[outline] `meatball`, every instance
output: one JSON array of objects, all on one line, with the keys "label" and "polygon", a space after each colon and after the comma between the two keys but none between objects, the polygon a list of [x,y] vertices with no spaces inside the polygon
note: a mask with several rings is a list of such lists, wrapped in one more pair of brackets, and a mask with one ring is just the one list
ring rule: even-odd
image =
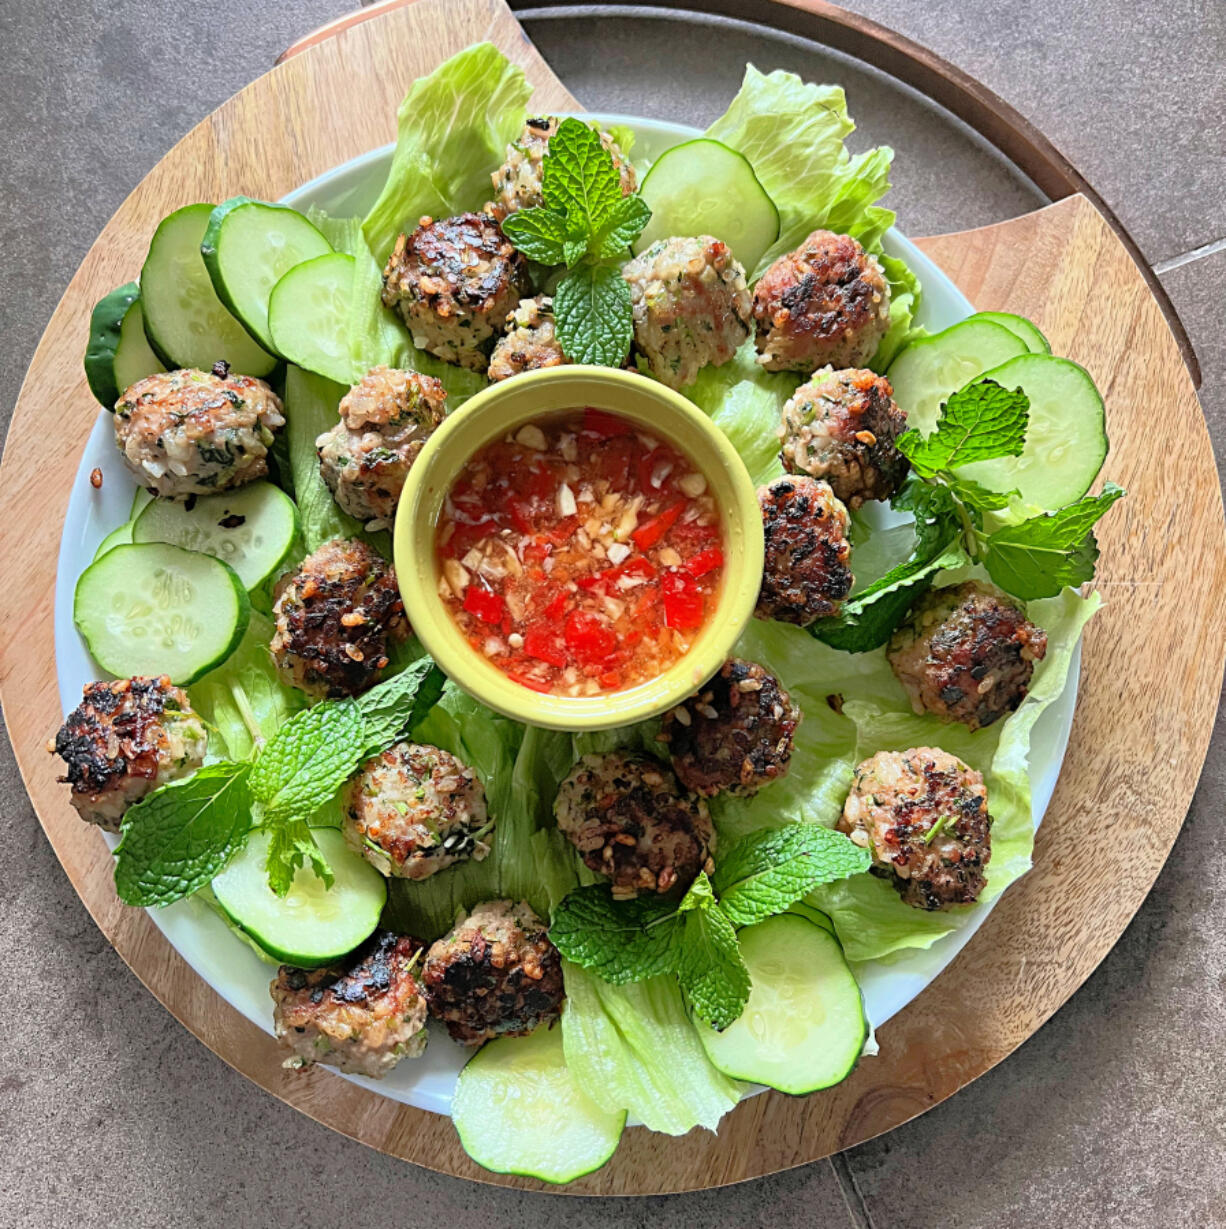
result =
[{"label": "meatball", "polygon": [[393,523],[396,509],[409,469],[434,429],[443,421],[447,393],[437,378],[377,365],[339,401],[340,423],[315,440],[322,476],[341,508],[359,521]]},{"label": "meatball", "polygon": [[852,237],[820,229],[811,233],[795,250],[780,257],[765,272],[754,289],[753,313],[757,326],[758,361],[769,371],[812,371],[826,364],[842,367],[861,366],[872,358],[889,328],[890,289],[880,263]]},{"label": "meatball", "polygon": [[[561,121],[558,117],[533,117],[528,119],[518,141],[507,147],[507,160],[491,177],[497,198],[486,207],[487,212],[500,219],[515,211],[543,204],[542,187],[543,159],[549,144]],[[612,156],[614,165],[619,172],[622,195],[630,195],[636,190],[636,175],[633,167],[625,157],[609,132],[599,131],[600,143]]]},{"label": "meatball", "polygon": [[526,1035],[558,1018],[564,993],[560,955],[547,936],[547,927],[527,903],[498,900],[480,903],[445,936],[431,945],[425,961],[424,976],[431,1015],[445,1024],[452,1038],[463,1044],[476,1046],[493,1037]]},{"label": "meatball", "polygon": [[71,802],[83,819],[115,833],[127,808],[167,782],[187,776],[201,766],[207,747],[206,727],[192,709],[186,694],[165,675],[155,678],[140,677],[86,684],[80,705],[70,713],[54,739],[54,752],[64,759],[68,771],[60,780],[71,785]]},{"label": "meatball", "polygon": [[449,753],[436,747],[405,742],[401,742],[368,761],[346,786],[342,799],[344,816],[343,833],[349,845],[386,876],[420,880],[463,859],[482,860],[490,850],[486,838],[494,825],[488,820],[484,788],[471,769]]},{"label": "meatball", "polygon": [[1036,661],[1046,656],[1047,633],[1027,619],[1022,609],[993,586],[973,581],[929,592],[914,606],[907,619],[892,635],[886,655],[918,714],[931,713],[946,722],[960,722],[975,730],[988,725],[1016,709],[1026,695]]},{"label": "meatball", "polygon": [[806,477],[784,477],[757,490],[763,517],[765,549],[763,578],[755,613],[759,618],[806,626],[819,618],[835,615],[852,588],[853,576],[848,564],[851,549],[847,536],[849,517],[846,509],[827,483]]},{"label": "meatball", "polygon": [[526,372],[568,363],[556,335],[551,297],[539,296],[533,299],[523,299],[508,318],[508,333],[495,344],[489,363],[488,376],[493,383]]},{"label": "meatball", "polygon": [[267,457],[276,430],[285,424],[280,400],[263,380],[229,373],[228,364],[218,363],[210,373],[187,368],[143,377],[125,391],[115,405],[114,424],[116,441],[125,464],[137,482],[159,498],[182,499],[235,488],[267,475]]},{"label": "meatball", "polygon": [[577,848],[588,868],[611,879],[613,898],[628,900],[643,892],[684,892],[701,871],[713,871],[714,830],[705,801],[684,791],[671,771],[649,755],[616,752],[581,757],[559,788],[554,807],[558,827]]},{"label": "meatball", "polygon": [[683,786],[701,796],[710,797],[722,792],[748,797],[787,771],[793,747],[794,733],[803,715],[774,676],[758,664],[733,658],[694,696],[666,714],[661,737],[668,745],[674,771]]},{"label": "meatball", "polygon": [[751,301],[744,270],[724,243],[709,236],[677,237],[657,241],[623,267],[623,275],[630,284],[635,348],[659,380],[676,390],[693,382],[702,366],[727,363],[749,336]]},{"label": "meatball", "polygon": [[780,431],[782,464],[790,472],[825,480],[844,503],[854,510],[867,500],[887,500],[901,487],[909,468],[909,462],[894,443],[906,428],[906,414],[894,402],[889,381],[864,368],[835,371],[828,366],[816,372],[808,382],[800,386],[784,407]]},{"label": "meatball", "polygon": [[485,371],[494,341],[517,302],[528,290],[528,262],[502,234],[497,220],[486,214],[467,213],[435,222],[426,216],[412,234],[400,236],[383,274],[383,303],[401,313],[417,346],[442,359],[476,371]]},{"label": "meatball", "polygon": [[274,607],[275,631],[270,648],[282,680],[314,698],[356,695],[372,685],[388,662],[389,641],[404,641],[410,632],[393,568],[361,540],[333,539],[305,559],[296,572],[281,578]]},{"label": "meatball", "polygon": [[936,910],[976,901],[986,882],[984,869],[990,858],[990,824],[983,776],[943,750],[924,747],[900,752],[880,752],[859,765],[838,826],[857,844],[870,850],[874,873],[892,880],[905,903],[918,908]]},{"label": "meatball", "polygon": [[426,1047],[427,1002],[416,970],[423,944],[411,938],[381,931],[348,958],[344,966],[305,970],[283,965],[269,988],[274,1001],[274,1034],[295,1055],[283,1065],[301,1068],[320,1061],[344,1072],[382,1078],[405,1057],[418,1057]]}]

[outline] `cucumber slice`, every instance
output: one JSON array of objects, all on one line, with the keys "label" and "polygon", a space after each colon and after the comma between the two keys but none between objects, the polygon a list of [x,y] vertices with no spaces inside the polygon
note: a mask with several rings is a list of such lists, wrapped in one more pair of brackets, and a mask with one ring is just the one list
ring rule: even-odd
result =
[{"label": "cucumber slice", "polygon": [[1031,353],[1051,353],[1050,343],[1038,328],[1027,318],[1012,313],[1000,312],[978,312],[972,319],[980,319],[1001,325],[1011,331],[1023,341]]},{"label": "cucumber slice", "polygon": [[281,277],[298,264],[333,251],[332,245],[306,217],[291,207],[260,202],[239,195],[213,209],[200,247],[213,287],[223,304],[265,350],[276,350],[267,321],[270,292]]},{"label": "cucumber slice", "polygon": [[132,521],[128,521],[113,530],[100,542],[93,558],[95,562],[116,546],[131,544],[134,525]]},{"label": "cucumber slice", "polygon": [[907,413],[909,427],[916,428],[926,437],[935,427],[943,404],[950,395],[989,369],[1027,352],[1026,344],[1015,334],[997,323],[972,317],[937,334],[917,340],[906,347],[892,363],[886,374],[893,388],[896,404]]},{"label": "cucumber slice", "polygon": [[792,904],[786,912],[798,915],[831,934],[837,936],[833,923],[829,916],[823,912],[801,901]]},{"label": "cucumber slice", "polygon": [[208,370],[219,360],[226,360],[236,372],[259,378],[272,373],[278,360],[255,343],[240,323],[224,307],[213,287],[199,249],[214,207],[205,203],[183,207],[163,219],[155,232],[141,274],[140,282],[146,334],[155,352],[168,367]]},{"label": "cucumber slice", "polygon": [[353,257],[343,253],[331,253],[305,262],[292,269],[279,280],[271,292],[268,311],[270,328],[277,350],[296,365],[343,384],[351,383],[353,366],[347,343],[347,324],[349,316],[355,263]]},{"label": "cucumber slice", "polygon": [[637,254],[654,242],[673,236],[710,235],[724,242],[749,273],[779,236],[779,213],[745,157],[717,140],[702,138],[670,148],[651,166],[639,192],[652,210],[652,217],[633,247]]},{"label": "cucumber slice", "polygon": [[555,1184],[570,1182],[603,1166],[615,1151],[625,1124],[626,1111],[612,1112],[600,1108],[583,1091],[565,1064],[561,1028],[539,1029],[527,1037],[498,1039],[487,1042],[460,1072],[452,1101],[452,1117],[466,1154],[491,1172],[524,1175]]},{"label": "cucumber slice", "polygon": [[1017,489],[1022,502],[1053,511],[1077,500],[1088,491],[1107,456],[1109,445],[1105,427],[1105,406],[1089,374],[1073,361],[1044,354],[1028,354],[985,372],[983,378],[989,378],[1009,389],[1020,387],[1030,400],[1029,420],[1023,454],[963,466],[958,473],[999,492]]},{"label": "cucumber slice", "polygon": [[134,522],[145,507],[153,501],[153,496],[145,487],[138,487],[134,494],[133,501],[130,512],[129,520]]},{"label": "cucumber slice", "polygon": [[165,500],[152,501],[136,519],[131,540],[137,543],[164,542],[217,557],[234,569],[248,591],[257,587],[276,569],[290,551],[298,530],[298,513],[293,501],[271,482],[258,481],[233,491],[198,498],[189,510],[186,504]]},{"label": "cucumber slice", "polygon": [[138,283],[132,282],[111,292],[96,304],[91,315],[90,332],[84,363],[87,382],[95,398],[108,410],[112,411],[123,392],[140,378],[165,370],[146,339]]},{"label": "cucumber slice", "polygon": [[750,996],[742,1016],[721,1034],[698,1020],[695,1024],[712,1064],[731,1078],[763,1084],[789,1094],[802,1095],[837,1084],[851,1072],[862,1051],[868,1031],[860,990],[832,933],[796,914],[784,913],[739,931],[741,953],[753,979]]},{"label": "cucumber slice", "polygon": [[169,675],[174,683],[186,686],[225,660],[244,636],[251,609],[243,584],[231,568],[213,557],[171,545],[151,544],[117,545],[81,573],[74,595],[74,621],[97,664],[116,677]]},{"label": "cucumber slice", "polygon": [[288,895],[279,898],[268,886],[265,865],[270,837],[266,830],[253,831],[245,847],[212,882],[212,891],[220,907],[239,929],[275,960],[302,968],[320,967],[339,959],[365,941],[375,931],[387,896],[386,881],[375,869],[349,848],[339,830],[330,828],[316,828],[311,831],[335,875],[331,889],[307,866],[297,870]]}]

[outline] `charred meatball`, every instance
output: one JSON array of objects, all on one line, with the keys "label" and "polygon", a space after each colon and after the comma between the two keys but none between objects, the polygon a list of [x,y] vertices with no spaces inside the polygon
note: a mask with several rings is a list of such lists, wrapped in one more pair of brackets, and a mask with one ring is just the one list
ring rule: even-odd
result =
[{"label": "charred meatball", "polygon": [[497,382],[525,372],[566,364],[568,361],[557,338],[551,297],[539,296],[533,299],[522,299],[508,319],[508,333],[495,344],[487,373],[490,381]]},{"label": "charred meatball", "polygon": [[54,750],[67,764],[67,774],[60,780],[71,784],[71,801],[82,819],[115,833],[127,808],[167,782],[189,775],[202,765],[207,746],[207,732],[182,689],[172,685],[168,676],[89,683],[84,687],[82,702],[67,718],[55,737]]},{"label": "charred meatball", "polygon": [[401,313],[417,346],[444,360],[477,371],[486,371],[489,353],[508,316],[528,288],[527,261],[503,235],[496,219],[486,214],[468,213],[436,222],[425,216],[416,230],[399,238],[383,274],[383,303]]},{"label": "charred meatball", "polygon": [[281,579],[274,608],[275,631],[270,648],[282,680],[312,697],[356,695],[372,685],[388,662],[389,642],[406,640],[409,629],[393,568],[361,540],[333,539],[304,560],[297,571]]},{"label": "charred meatball", "polygon": [[887,500],[901,487],[910,466],[894,442],[906,428],[906,415],[894,402],[890,382],[868,370],[834,370],[827,366],[798,388],[783,410],[781,431],[781,462],[789,472],[826,480],[842,501],[855,510],[867,500]]},{"label": "charred meatball", "polygon": [[558,1018],[564,994],[560,955],[548,938],[546,925],[524,901],[496,900],[480,904],[428,950],[424,970],[430,1013],[444,1024],[454,1041],[475,1046],[495,1037],[526,1035]]},{"label": "charred meatball", "polygon": [[1015,710],[1027,693],[1035,662],[1046,656],[1047,633],[1027,619],[1021,608],[993,586],[974,581],[926,593],[891,637],[886,657],[918,714],[931,713],[946,722],[961,722],[974,731]]},{"label": "charred meatball", "polygon": [[757,490],[763,517],[765,552],[763,578],[755,614],[760,618],[806,626],[819,618],[835,615],[854,584],[848,564],[851,549],[847,536],[849,517],[846,509],[827,483],[806,477],[784,477]]},{"label": "charred meatball", "polygon": [[713,871],[714,830],[705,801],[684,791],[670,770],[648,755],[616,752],[581,757],[561,785],[554,804],[558,828],[572,841],[590,869],[611,879],[613,897],[626,900],[644,892],[684,892],[700,871]]},{"label": "charred meatball", "polygon": [[181,499],[232,489],[267,475],[267,455],[277,429],[284,425],[281,401],[261,379],[230,374],[226,363],[217,363],[212,372],[184,369],[150,375],[127,388],[114,407],[115,439],[127,467],[138,483],[160,498]]},{"label": "charred meatball", "polygon": [[368,761],[346,786],[342,799],[344,815],[343,833],[349,845],[386,876],[420,880],[467,857],[482,861],[490,849],[486,839],[494,825],[488,820],[484,789],[472,770],[450,753],[433,746],[401,742]]},{"label": "charred meatball", "polygon": [[749,336],[751,301],[743,267],[735,260],[726,244],[709,236],[675,237],[658,241],[624,266],[623,273],[631,288],[635,350],[646,360],[654,377],[676,390],[691,383],[704,365],[727,363]]},{"label": "charred meatball", "polygon": [[437,378],[377,365],[339,401],[340,423],[315,441],[322,477],[344,512],[361,521],[391,525],[409,469],[434,429],[444,420],[446,392]]},{"label": "charred meatball", "polygon": [[666,714],[661,738],[668,743],[673,768],[682,785],[700,796],[710,797],[722,792],[748,797],[787,772],[793,748],[794,734],[802,715],[776,677],[758,664],[733,658],[694,696]]},{"label": "charred meatball", "polygon": [[990,858],[990,819],[983,776],[943,750],[924,747],[901,752],[880,752],[859,765],[838,826],[857,844],[870,850],[874,873],[892,880],[905,903],[921,909],[939,910],[976,901],[986,882],[984,869]]},{"label": "charred meatball", "polygon": [[871,359],[889,328],[890,289],[879,262],[852,237],[820,229],[811,233],[796,250],[777,259],[762,276],[754,290],[753,313],[757,326],[758,361],[769,371],[812,371],[827,364],[837,367],[860,367]]},{"label": "charred meatball", "polygon": [[415,939],[384,932],[377,934],[347,960],[345,966],[305,970],[283,965],[270,988],[274,1003],[274,1029],[276,1037],[295,1055],[283,1065],[302,1068],[317,1062],[333,1066],[344,1072],[382,1078],[404,1058],[420,1056],[427,1044],[427,1005],[424,990],[417,975],[422,945]]}]

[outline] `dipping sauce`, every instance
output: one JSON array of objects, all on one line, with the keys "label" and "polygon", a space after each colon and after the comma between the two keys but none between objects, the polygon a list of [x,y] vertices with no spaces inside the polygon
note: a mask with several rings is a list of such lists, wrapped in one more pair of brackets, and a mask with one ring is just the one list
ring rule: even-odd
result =
[{"label": "dipping sauce", "polygon": [[724,574],[723,533],[720,512],[703,474],[676,448],[615,413],[589,408],[544,415],[480,449],[462,468],[447,497],[437,530],[441,597],[470,644],[520,684],[542,693],[581,696],[623,690],[657,677],[684,655],[715,611]]}]

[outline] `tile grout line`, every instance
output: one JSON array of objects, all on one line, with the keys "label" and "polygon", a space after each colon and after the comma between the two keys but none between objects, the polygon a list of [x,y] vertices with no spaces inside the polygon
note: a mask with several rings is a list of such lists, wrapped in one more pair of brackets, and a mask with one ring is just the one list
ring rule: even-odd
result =
[{"label": "tile grout line", "polygon": [[1226,251],[1226,237],[1221,237],[1198,247],[1154,263],[1151,266],[1156,274],[1161,275],[1201,259]]},{"label": "tile grout line", "polygon": [[847,1210],[855,1229],[874,1229],[872,1219],[843,1152],[832,1155],[828,1158],[842,1192]]}]

